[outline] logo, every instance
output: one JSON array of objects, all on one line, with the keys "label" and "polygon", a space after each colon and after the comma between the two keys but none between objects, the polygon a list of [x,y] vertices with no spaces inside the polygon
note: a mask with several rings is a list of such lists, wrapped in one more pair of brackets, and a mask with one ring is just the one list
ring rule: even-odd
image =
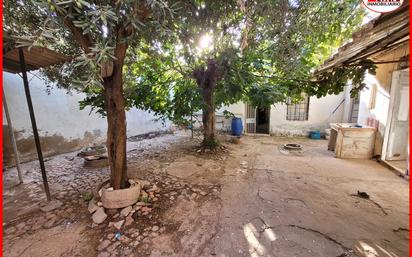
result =
[{"label": "logo", "polygon": [[393,11],[397,9],[403,4],[403,0],[363,0],[363,2],[366,7],[372,11],[381,13],[385,13]]}]

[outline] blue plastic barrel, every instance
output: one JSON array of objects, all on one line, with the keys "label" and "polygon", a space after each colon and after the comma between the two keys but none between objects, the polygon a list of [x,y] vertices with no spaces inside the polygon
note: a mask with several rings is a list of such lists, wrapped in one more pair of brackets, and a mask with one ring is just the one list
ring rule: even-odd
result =
[{"label": "blue plastic barrel", "polygon": [[313,139],[320,139],[321,137],[320,131],[310,131],[310,138]]},{"label": "blue plastic barrel", "polygon": [[243,130],[242,118],[235,117],[233,119],[232,117],[231,128],[232,135],[236,136],[240,136],[242,134]]}]

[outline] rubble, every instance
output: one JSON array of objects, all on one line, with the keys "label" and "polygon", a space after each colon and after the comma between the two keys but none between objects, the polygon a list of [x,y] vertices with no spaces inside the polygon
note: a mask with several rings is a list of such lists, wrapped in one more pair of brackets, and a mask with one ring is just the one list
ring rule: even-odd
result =
[{"label": "rubble", "polygon": [[107,213],[106,215],[104,208],[103,207],[99,207],[94,213],[92,216],[93,222],[97,224],[100,224],[104,222],[107,217]]}]

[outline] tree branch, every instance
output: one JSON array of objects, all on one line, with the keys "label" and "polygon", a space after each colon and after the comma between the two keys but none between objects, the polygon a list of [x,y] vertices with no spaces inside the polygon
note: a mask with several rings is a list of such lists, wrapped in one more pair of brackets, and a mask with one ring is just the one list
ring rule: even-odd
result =
[{"label": "tree branch", "polygon": [[[62,17],[63,21],[66,26],[72,33],[74,37],[83,49],[86,54],[90,53],[91,52],[90,48],[91,48],[93,44],[91,39],[89,35],[84,35],[82,29],[81,29],[75,26],[73,22],[69,17],[65,16],[66,17]],[[60,16],[62,15],[60,14],[59,14]]]}]

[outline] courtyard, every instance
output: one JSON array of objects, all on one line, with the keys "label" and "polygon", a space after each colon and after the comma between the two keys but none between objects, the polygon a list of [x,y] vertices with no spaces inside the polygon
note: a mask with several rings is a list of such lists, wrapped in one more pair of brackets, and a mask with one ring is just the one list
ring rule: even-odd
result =
[{"label": "courtyard", "polygon": [[[178,130],[171,134],[164,134],[148,139],[128,141],[128,177],[140,179],[157,188],[154,201],[150,202],[144,211],[136,212],[118,227],[115,223],[125,219],[118,211],[108,212],[108,217],[101,225],[94,224],[88,209],[88,195],[109,176],[108,168],[86,169],[76,152],[46,158],[46,167],[53,199],[60,202],[61,206],[51,211],[44,211],[47,202],[42,187],[40,170],[36,161],[22,164],[25,184],[15,186],[18,180],[15,168],[3,171],[4,256],[149,256],[153,257],[168,256],[209,256],[228,257],[232,256],[331,257],[357,256],[362,257],[401,257],[409,255],[409,182],[374,160],[360,160],[338,159],[327,148],[327,141],[298,137],[243,136],[237,144],[231,142],[229,136],[220,135],[221,145],[217,150],[207,151],[199,149],[200,138],[190,139],[190,133]],[[284,143],[297,143],[303,146],[302,151],[288,151],[283,148]]]}]

